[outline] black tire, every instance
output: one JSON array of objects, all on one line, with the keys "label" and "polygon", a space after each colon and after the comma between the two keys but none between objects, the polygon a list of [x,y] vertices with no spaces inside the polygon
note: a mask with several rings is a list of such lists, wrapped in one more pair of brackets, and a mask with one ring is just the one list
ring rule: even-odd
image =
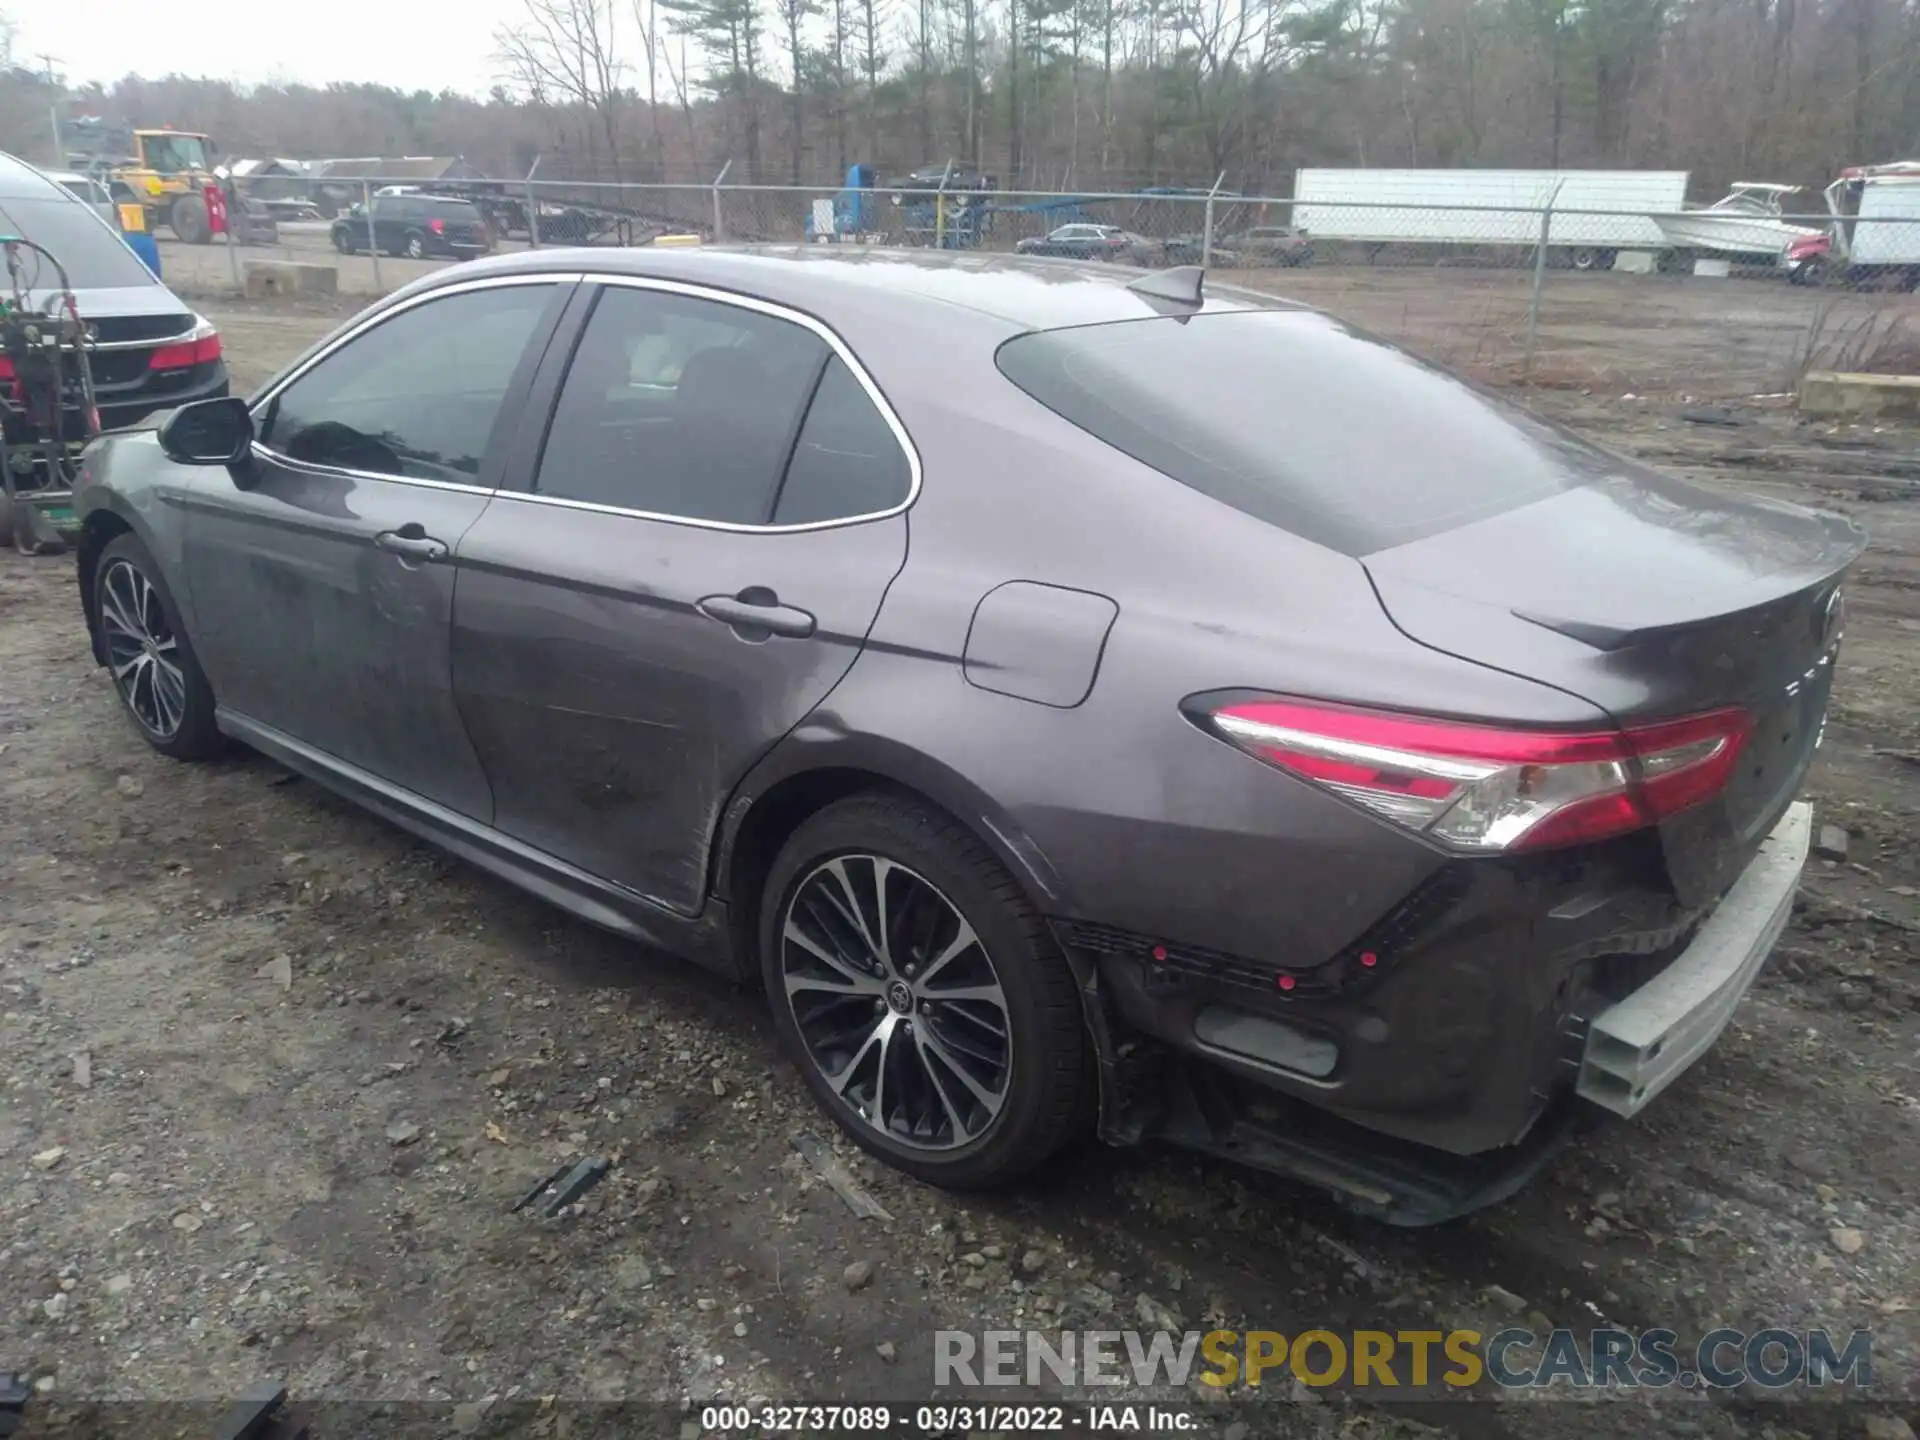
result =
[{"label": "black tire", "polygon": [[[170,640],[180,677],[178,720],[170,729],[152,722],[140,710],[153,711],[150,687],[145,704],[139,702],[139,675],[111,676],[124,710],[152,749],[183,762],[210,758],[225,749],[225,740],[216,726],[214,696],[179,617],[179,611],[152,556],[135,534],[122,534],[107,545],[98,558],[94,572],[93,595],[95,622],[100,628],[103,648],[109,651],[109,674],[113,671],[111,645],[118,632],[108,617],[108,605],[113,603],[122,615]],[[128,615],[127,599],[144,595],[137,584],[122,589],[128,572],[149,586],[159,614]]]},{"label": "black tire", "polygon": [[357,247],[352,236],[350,228],[344,227],[336,227],[332,232],[333,244],[338,252],[345,255],[353,255],[357,253]]},{"label": "black tire", "polygon": [[[1088,1113],[1094,1081],[1078,989],[1064,957],[1016,882],[978,839],[952,819],[895,795],[867,794],[837,802],[805,821],[777,855],[762,892],[758,936],[763,977],[779,1040],[819,1102],[855,1143],[890,1164],[929,1183],[952,1189],[980,1189],[1011,1183],[1047,1160],[1072,1138]],[[941,1149],[906,1141],[872,1121],[836,1091],[808,1045],[787,988],[786,932],[789,909],[830,860],[843,859],[851,870],[865,863],[872,856],[907,871],[907,881],[931,886],[978,938],[977,956],[1004,1000],[1007,1065],[998,1110],[970,1137]],[[938,1034],[925,998],[902,1011],[897,1020],[910,1040],[915,1023]],[[912,911],[902,904],[889,927],[907,955],[924,954],[911,948]],[[858,1067],[857,1054],[836,1073],[845,1077]],[[948,1085],[965,1103],[965,1094],[949,1078]]]},{"label": "black tire", "polygon": [[183,195],[174,201],[169,211],[169,223],[178,239],[188,244],[205,244],[211,241],[211,224],[205,202],[195,196]]},{"label": "black tire", "polygon": [[427,258],[427,251],[425,235],[418,231],[409,231],[405,237],[403,243],[403,252],[406,258],[420,260]]}]

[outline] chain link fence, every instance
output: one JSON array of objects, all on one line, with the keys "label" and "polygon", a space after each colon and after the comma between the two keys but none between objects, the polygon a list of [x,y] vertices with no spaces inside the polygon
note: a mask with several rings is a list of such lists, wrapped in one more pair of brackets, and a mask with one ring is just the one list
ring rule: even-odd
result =
[{"label": "chain link fence", "polygon": [[1783,393],[1809,369],[1920,371],[1920,202],[1910,216],[1785,213],[1768,196],[1737,207],[1659,212],[1545,206],[1387,203],[1351,199],[1263,197],[1196,189],[1101,193],[1012,192],[950,167],[920,188],[844,189],[729,184],[665,185],[527,179],[430,184],[368,180],[319,196],[323,219],[282,223],[277,244],[244,251],[314,261],[316,251],[353,249],[372,275],[342,278],[342,290],[390,290],[428,264],[448,263],[427,231],[413,247],[403,211],[423,193],[464,197],[482,212],[493,246],[629,246],[697,243],[832,244],[934,248],[977,257],[1016,254],[1097,260],[1141,268],[1205,264],[1215,280],[1296,298],[1491,383],[1719,398]]}]

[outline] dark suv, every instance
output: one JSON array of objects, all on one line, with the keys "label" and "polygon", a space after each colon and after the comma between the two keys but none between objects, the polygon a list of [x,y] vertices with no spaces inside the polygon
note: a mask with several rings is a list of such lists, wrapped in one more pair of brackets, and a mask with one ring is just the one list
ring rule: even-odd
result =
[{"label": "dark suv", "polygon": [[[436,257],[471,258],[492,250],[492,237],[477,207],[465,200],[420,194],[379,195],[373,196],[372,243],[381,253],[417,259]],[[335,248],[345,255],[369,250],[369,227],[365,206],[356,206],[333,222],[332,238]]]}]

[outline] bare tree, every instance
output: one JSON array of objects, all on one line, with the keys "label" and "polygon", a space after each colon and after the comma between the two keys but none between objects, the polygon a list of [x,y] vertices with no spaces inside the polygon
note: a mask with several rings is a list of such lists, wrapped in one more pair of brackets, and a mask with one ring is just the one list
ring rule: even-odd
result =
[{"label": "bare tree", "polygon": [[849,167],[847,142],[846,111],[847,88],[845,56],[849,33],[845,6],[847,0],[832,0],[828,49],[828,71],[831,87],[830,104],[834,134],[837,168],[844,175]]},{"label": "bare tree", "polygon": [[[1839,165],[1911,153],[1920,132],[1920,0],[1006,0],[777,0],[525,0],[524,16],[501,35],[502,83],[490,97],[409,93],[374,85],[133,78],[71,91],[22,63],[0,68],[0,149],[39,155],[49,142],[49,107],[67,103],[118,119],[156,117],[215,134],[229,155],[457,154],[496,174],[521,173],[538,151],[550,155],[543,174],[591,179],[645,155],[646,175],[709,180],[720,159],[733,154],[755,175],[763,123],[777,129],[780,177],[819,181],[855,158],[891,172],[945,159],[1004,171],[1005,181],[1123,188],[1143,180],[1201,186],[1226,169],[1234,189],[1282,194],[1294,167],[1309,164],[1643,167],[1692,171],[1695,199],[1755,175],[1819,188]],[[774,76],[765,73],[765,25],[782,53]],[[1098,154],[1088,131],[1097,97]]]},{"label": "bare tree", "polygon": [[887,57],[880,43],[881,29],[885,16],[885,0],[858,0],[858,37],[866,83],[865,104],[868,156],[869,161],[878,156],[881,147],[878,114],[878,102],[880,70]]},{"label": "bare tree", "polygon": [[588,133],[589,162],[593,159],[595,131],[604,142],[608,161],[618,179],[619,159],[617,115],[624,66],[616,55],[612,0],[523,0],[525,15],[521,23],[495,32],[500,58],[512,82],[537,105],[577,104],[596,121]]},{"label": "bare tree", "polygon": [[759,71],[760,15],[758,0],[659,0],[678,33],[690,38],[706,52],[712,71],[704,84],[715,96],[724,95],[732,102],[732,116],[740,120],[744,133],[749,181],[760,179]]},{"label": "bare tree", "polygon": [[804,90],[808,64],[802,31],[809,19],[818,13],[817,0],[775,0],[775,7],[785,34],[793,79],[790,97],[790,136],[791,184],[801,185],[804,151]]},{"label": "bare tree", "polygon": [[660,115],[657,79],[662,35],[657,0],[633,0],[633,14],[643,47],[645,80],[648,109],[651,179],[663,179],[665,148]]}]

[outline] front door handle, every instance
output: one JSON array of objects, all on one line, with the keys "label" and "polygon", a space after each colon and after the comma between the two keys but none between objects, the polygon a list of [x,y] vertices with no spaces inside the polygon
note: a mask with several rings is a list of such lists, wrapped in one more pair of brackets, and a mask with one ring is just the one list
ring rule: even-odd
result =
[{"label": "front door handle", "polygon": [[379,532],[374,542],[378,548],[414,562],[435,562],[445,560],[451,551],[446,543],[425,534],[423,528],[416,523],[409,523],[398,530]]},{"label": "front door handle", "polygon": [[732,596],[721,595],[709,596],[699,601],[697,608],[707,617],[728,625],[745,640],[763,640],[773,635],[802,639],[812,637],[816,628],[815,616],[803,610],[781,604],[775,592],[765,587],[754,586],[743,590]]}]

